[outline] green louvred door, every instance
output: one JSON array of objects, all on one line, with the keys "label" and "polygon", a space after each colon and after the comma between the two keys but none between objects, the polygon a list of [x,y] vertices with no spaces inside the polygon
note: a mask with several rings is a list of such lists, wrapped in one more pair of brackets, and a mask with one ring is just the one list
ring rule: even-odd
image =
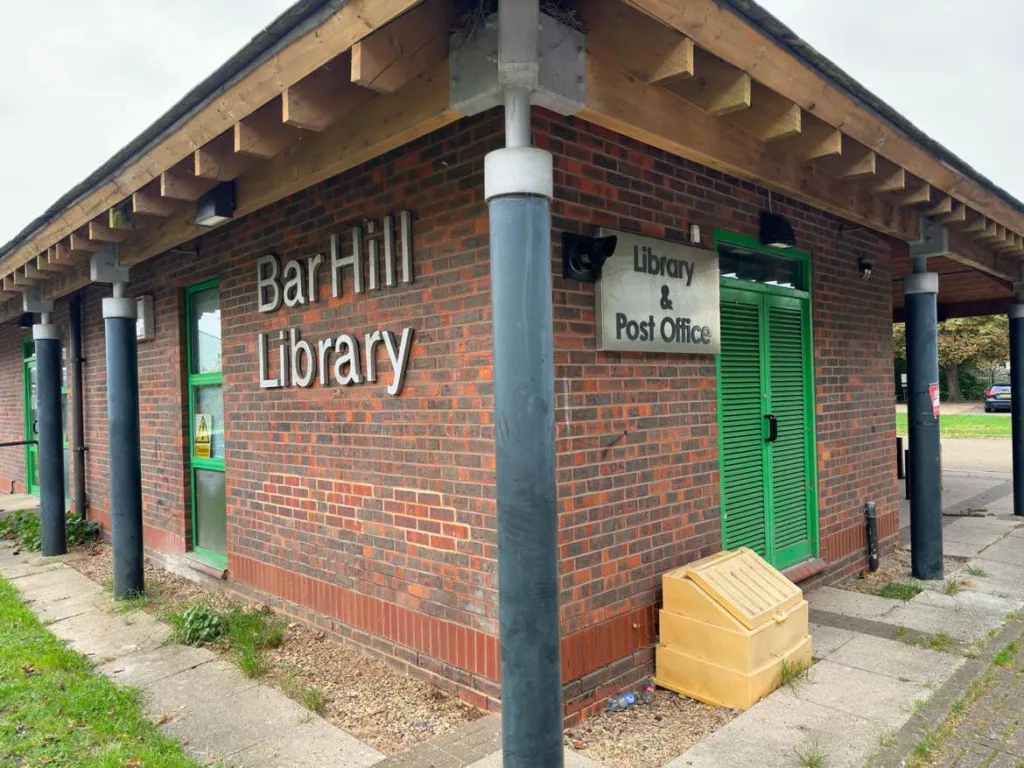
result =
[{"label": "green louvred door", "polygon": [[719,361],[720,468],[722,480],[723,549],[751,548],[781,570],[813,556],[816,549],[816,504],[813,477],[814,444],[809,347],[808,301],[804,298],[722,286],[721,293],[721,327],[722,349]]},{"label": "green louvred door", "polygon": [[719,361],[720,445],[723,503],[723,548],[728,550],[746,546],[767,558],[767,492],[765,478],[766,453],[763,432],[763,407],[761,323],[761,297],[741,291],[722,288],[721,293],[721,331],[722,347]]},{"label": "green louvred door", "polygon": [[773,563],[791,565],[812,556],[812,523],[810,516],[813,501],[809,496],[812,475],[807,463],[812,457],[813,435],[809,434],[811,423],[807,393],[809,381],[805,355],[806,302],[801,299],[769,295],[765,297],[767,312],[767,340],[769,383],[769,409],[777,424],[777,437],[769,446],[771,471],[769,475],[774,556]]}]

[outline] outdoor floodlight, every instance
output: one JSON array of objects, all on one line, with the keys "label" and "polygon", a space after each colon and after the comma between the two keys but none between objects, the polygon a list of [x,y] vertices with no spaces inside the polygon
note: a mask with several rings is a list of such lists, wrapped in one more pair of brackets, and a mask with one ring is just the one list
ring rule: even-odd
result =
[{"label": "outdoor floodlight", "polygon": [[229,220],[233,217],[235,209],[235,185],[233,181],[220,183],[201,196],[197,203],[195,222],[197,226],[211,227]]}]

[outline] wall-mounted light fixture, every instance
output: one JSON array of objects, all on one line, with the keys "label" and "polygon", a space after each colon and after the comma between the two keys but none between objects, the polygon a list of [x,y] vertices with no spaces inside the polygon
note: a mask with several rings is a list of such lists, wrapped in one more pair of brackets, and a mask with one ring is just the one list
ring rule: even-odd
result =
[{"label": "wall-mounted light fixture", "polygon": [[761,212],[759,238],[761,243],[767,246],[786,249],[795,247],[796,243],[792,227],[784,217],[767,211]]},{"label": "wall-mounted light fixture", "polygon": [[563,232],[562,238],[563,278],[593,283],[599,279],[602,265],[614,254],[617,243],[617,236],[594,237]]},{"label": "wall-mounted light fixture", "polygon": [[235,210],[235,185],[233,181],[221,182],[201,196],[197,202],[195,224],[199,226],[211,227],[229,220],[233,217]]},{"label": "wall-mounted light fixture", "polygon": [[858,260],[858,268],[860,272],[861,279],[866,281],[871,277],[874,264],[870,259],[861,256]]}]

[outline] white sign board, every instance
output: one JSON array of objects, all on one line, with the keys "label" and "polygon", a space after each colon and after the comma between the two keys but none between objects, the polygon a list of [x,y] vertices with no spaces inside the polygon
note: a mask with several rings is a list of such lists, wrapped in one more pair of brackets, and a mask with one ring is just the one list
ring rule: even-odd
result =
[{"label": "white sign board", "polygon": [[703,354],[717,354],[721,351],[718,256],[716,252],[623,232],[601,229],[600,237],[614,235],[618,238],[615,253],[603,265],[596,293],[598,349],[604,351],[622,351]]}]

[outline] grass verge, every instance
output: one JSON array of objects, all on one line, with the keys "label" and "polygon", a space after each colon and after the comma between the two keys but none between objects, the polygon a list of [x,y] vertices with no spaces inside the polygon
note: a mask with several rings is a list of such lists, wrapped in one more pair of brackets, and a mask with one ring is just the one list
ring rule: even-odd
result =
[{"label": "grass verge", "polygon": [[0,579],[0,765],[49,765],[118,768],[137,765],[155,768],[197,768],[199,764],[189,759],[178,743],[161,735],[157,727],[144,716],[135,691],[117,688],[94,669],[84,657],[66,648],[62,642],[44,629],[7,580]]},{"label": "grass verge", "polygon": [[[959,414],[948,414],[940,417],[940,437],[956,439],[983,438],[992,439],[1011,438],[1011,430],[1009,414],[987,414],[983,415]],[[896,423],[897,433],[901,435],[907,435],[907,413],[896,413]]]}]

